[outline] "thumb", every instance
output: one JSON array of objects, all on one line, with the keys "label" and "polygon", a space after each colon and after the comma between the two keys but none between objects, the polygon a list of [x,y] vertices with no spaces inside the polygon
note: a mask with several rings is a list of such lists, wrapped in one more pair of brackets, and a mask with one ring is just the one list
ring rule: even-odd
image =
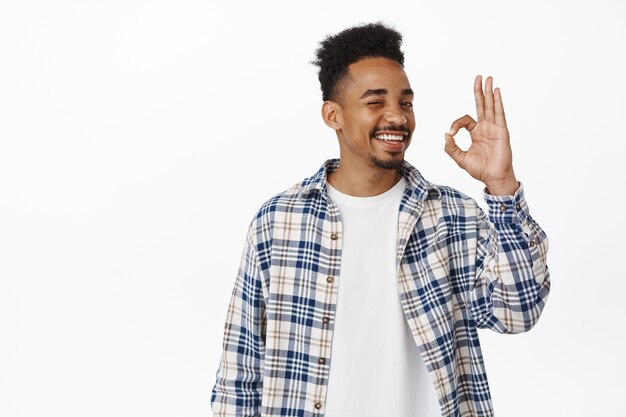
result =
[{"label": "thumb", "polygon": [[447,154],[462,168],[464,168],[464,161],[466,152],[460,149],[456,144],[454,137],[448,133],[445,133],[445,144],[444,149]]}]

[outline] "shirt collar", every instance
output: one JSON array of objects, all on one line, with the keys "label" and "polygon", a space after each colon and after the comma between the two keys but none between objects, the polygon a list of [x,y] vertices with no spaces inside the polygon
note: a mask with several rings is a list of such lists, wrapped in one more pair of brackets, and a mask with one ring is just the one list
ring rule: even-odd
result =
[{"label": "shirt collar", "polygon": [[[418,198],[423,201],[427,199],[429,193],[433,194],[437,199],[441,199],[441,192],[437,186],[424,179],[418,170],[405,160],[402,165],[398,170],[404,177],[408,184],[407,189],[416,194]],[[314,175],[302,181],[299,195],[305,196],[312,192],[318,191],[325,195],[327,188],[327,174],[334,171],[339,167],[340,158],[327,159]]]}]

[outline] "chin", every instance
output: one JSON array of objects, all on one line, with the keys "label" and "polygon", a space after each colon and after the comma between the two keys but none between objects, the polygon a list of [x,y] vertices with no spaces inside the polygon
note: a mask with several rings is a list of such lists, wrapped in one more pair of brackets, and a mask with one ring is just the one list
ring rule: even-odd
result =
[{"label": "chin", "polygon": [[404,162],[404,156],[400,154],[400,156],[392,158],[380,159],[382,158],[372,157],[371,162],[378,167],[385,169],[394,170],[398,169],[402,167]]}]

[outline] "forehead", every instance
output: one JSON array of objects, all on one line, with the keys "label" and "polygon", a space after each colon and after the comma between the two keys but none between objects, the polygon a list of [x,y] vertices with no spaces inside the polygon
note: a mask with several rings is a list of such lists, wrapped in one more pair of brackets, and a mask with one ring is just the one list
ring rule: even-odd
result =
[{"label": "forehead", "polygon": [[404,89],[410,88],[409,80],[402,66],[396,61],[386,58],[377,57],[363,59],[354,63],[349,66],[350,82],[350,89],[355,95],[359,90],[376,89],[387,89],[390,93],[399,92]]}]

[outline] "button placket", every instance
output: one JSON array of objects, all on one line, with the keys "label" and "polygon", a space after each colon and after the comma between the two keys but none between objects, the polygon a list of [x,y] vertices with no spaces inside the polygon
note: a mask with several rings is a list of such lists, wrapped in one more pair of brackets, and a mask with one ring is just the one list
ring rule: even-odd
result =
[{"label": "button placket", "polygon": [[[331,242],[330,243],[330,249],[334,251],[336,250],[339,243],[339,234],[336,232],[332,232],[330,235]],[[329,325],[331,319],[332,311],[327,312],[329,315],[322,316],[322,322],[324,326],[324,331],[329,332],[330,330],[328,325]],[[318,359],[318,365],[326,365],[329,358],[320,356]],[[335,282],[335,276],[329,274],[326,278],[326,282],[331,285]],[[314,404],[315,410],[322,410],[322,402],[317,400]],[[335,210],[331,209],[331,213],[334,214]],[[326,353],[327,354],[331,352],[319,352],[322,354]],[[326,367],[323,371],[327,372]]]},{"label": "button placket", "polygon": [[[333,232],[330,236],[331,240],[336,241],[340,238],[339,237],[338,234]],[[330,317],[328,316],[323,316],[322,321],[324,324],[328,324],[330,321]],[[326,277],[327,282],[332,284],[334,281],[334,277],[332,276],[327,276],[327,279]]]}]

